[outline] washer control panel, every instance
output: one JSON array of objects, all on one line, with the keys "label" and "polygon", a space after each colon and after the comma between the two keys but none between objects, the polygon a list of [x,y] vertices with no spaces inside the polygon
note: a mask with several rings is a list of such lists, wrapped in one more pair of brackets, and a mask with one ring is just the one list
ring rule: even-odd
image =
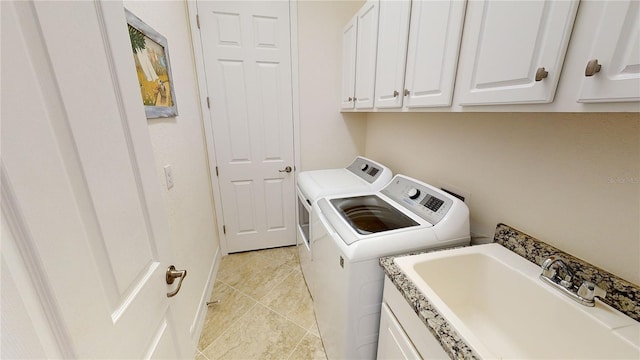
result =
[{"label": "washer control panel", "polygon": [[441,221],[454,204],[454,200],[451,196],[436,188],[420,182],[416,182],[402,176],[396,176],[381,192],[424,219],[433,225]]},{"label": "washer control panel", "polygon": [[367,159],[360,157],[358,157],[346,168],[350,171],[356,175],[370,183],[374,182],[379,178],[383,171],[382,166],[374,162]]}]

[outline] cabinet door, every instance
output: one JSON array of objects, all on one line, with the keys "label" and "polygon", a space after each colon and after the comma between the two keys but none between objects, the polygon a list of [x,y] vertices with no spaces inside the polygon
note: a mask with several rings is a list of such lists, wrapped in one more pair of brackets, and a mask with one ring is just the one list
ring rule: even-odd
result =
[{"label": "cabinet door", "polygon": [[462,42],[458,81],[457,86],[461,105],[533,103],[549,103],[553,100],[578,6],[578,0],[564,1],[518,1],[480,0],[468,2],[464,36]]},{"label": "cabinet door", "polygon": [[411,11],[411,20],[407,58],[405,104],[407,108],[451,105],[451,101],[454,87],[455,77],[463,25],[466,1],[453,0],[451,1],[413,1]]},{"label": "cabinet door", "polygon": [[[636,0],[619,1],[585,2],[581,11],[581,17],[584,13],[597,29],[593,43],[589,57],[584,59],[585,75],[582,84],[578,102],[601,102],[636,101],[640,100],[640,3]],[[598,72],[586,77],[586,68],[590,60],[597,60],[601,67]]]},{"label": "cabinet door", "polygon": [[[378,345],[377,359],[422,359],[413,345],[411,341],[404,331],[401,325],[397,320],[385,302],[383,302],[381,311],[379,336]],[[425,327],[424,331],[428,331]]]},{"label": "cabinet door", "polygon": [[355,79],[356,57],[356,46],[357,24],[357,16],[354,16],[348,24],[343,28],[342,43],[342,73],[341,96],[341,109],[354,109],[354,103],[353,99],[355,91]]},{"label": "cabinet door", "polygon": [[376,64],[377,38],[379,3],[377,0],[368,0],[357,14],[356,56],[355,83],[355,109],[368,109],[373,108]]},{"label": "cabinet door", "polygon": [[407,46],[411,5],[411,1],[407,0],[399,1],[380,1],[377,56],[375,83],[375,108],[398,108],[402,106]]}]

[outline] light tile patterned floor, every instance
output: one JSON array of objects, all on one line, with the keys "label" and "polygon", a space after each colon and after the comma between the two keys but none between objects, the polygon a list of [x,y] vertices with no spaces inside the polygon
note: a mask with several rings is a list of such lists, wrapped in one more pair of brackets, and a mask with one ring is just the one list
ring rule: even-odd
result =
[{"label": "light tile patterned floor", "polygon": [[239,359],[327,359],[319,337],[312,302],[299,266],[296,246],[227,255],[223,257],[211,298],[221,300],[220,304],[211,306],[207,313],[203,331],[199,342],[196,360]]}]

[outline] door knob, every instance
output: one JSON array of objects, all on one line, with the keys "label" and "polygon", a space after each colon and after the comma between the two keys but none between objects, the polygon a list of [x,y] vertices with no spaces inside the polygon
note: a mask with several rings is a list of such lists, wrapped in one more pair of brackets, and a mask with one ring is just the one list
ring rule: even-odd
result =
[{"label": "door knob", "polygon": [[182,283],[184,279],[187,275],[187,270],[176,270],[175,266],[173,264],[167,268],[166,277],[166,284],[173,284],[176,278],[180,278],[180,280],[177,287],[174,291],[167,293],[167,297],[172,297],[176,295],[179,291]]},{"label": "door knob", "polygon": [[292,172],[292,168],[291,166],[287,166],[283,169],[277,170],[280,172],[284,172],[288,173]]}]

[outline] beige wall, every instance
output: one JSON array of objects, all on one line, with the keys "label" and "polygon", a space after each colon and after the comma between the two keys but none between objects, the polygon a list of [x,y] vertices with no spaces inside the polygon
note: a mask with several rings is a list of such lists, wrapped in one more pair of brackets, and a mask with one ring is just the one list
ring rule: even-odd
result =
[{"label": "beige wall", "polygon": [[[200,111],[186,7],[186,3],[175,1],[157,1],[152,3],[137,1],[125,1],[123,5],[154,29],[167,38],[179,116],[165,119],[148,119],[148,125],[156,161],[158,180],[164,190],[163,195],[168,215],[173,263],[178,269],[188,269],[188,276],[174,302],[178,311],[176,317],[190,327],[199,309],[199,302],[208,284],[208,277],[216,254],[219,250],[219,241],[216,230],[215,219],[206,151],[202,118]],[[172,166],[175,187],[167,191],[164,179],[163,167],[168,164]]]},{"label": "beige wall", "polygon": [[339,113],[340,99],[342,35],[342,28],[356,12],[364,1],[305,1],[298,1],[298,39],[300,106],[300,146],[301,170],[342,167],[350,163],[355,157],[363,154],[366,129],[366,114],[343,114]]},{"label": "beige wall", "polygon": [[384,163],[396,173],[402,173],[439,186],[450,185],[470,193],[471,228],[473,235],[492,237],[496,224],[503,222],[635,283],[640,284],[640,120],[639,114],[559,113],[447,113],[391,114],[374,113],[367,116],[366,155]]}]

